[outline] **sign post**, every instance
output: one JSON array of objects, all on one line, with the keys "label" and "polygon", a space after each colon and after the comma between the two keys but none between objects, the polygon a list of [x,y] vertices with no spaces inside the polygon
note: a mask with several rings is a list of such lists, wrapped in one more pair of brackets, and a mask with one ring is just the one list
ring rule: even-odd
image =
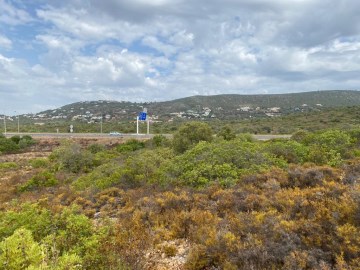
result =
[{"label": "sign post", "polygon": [[139,121],[146,121],[147,119],[147,113],[145,108],[144,111],[139,113],[139,115],[137,117],[137,135],[139,135]]},{"label": "sign post", "polygon": [[136,132],[138,136],[139,134],[139,116],[136,117],[137,125],[137,132]]},{"label": "sign post", "polygon": [[147,135],[149,135],[149,127],[150,129],[149,125],[150,121],[148,117],[147,119]]}]

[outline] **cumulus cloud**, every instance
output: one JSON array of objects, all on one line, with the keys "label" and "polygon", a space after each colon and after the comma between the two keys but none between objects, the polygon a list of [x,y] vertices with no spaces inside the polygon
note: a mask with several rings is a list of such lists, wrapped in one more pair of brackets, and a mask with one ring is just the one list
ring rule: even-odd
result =
[{"label": "cumulus cloud", "polygon": [[[5,101],[11,96],[14,101],[24,105],[24,110],[62,105],[71,102],[83,100],[106,99],[142,101],[165,100],[197,94],[246,93],[275,93],[329,89],[358,89],[360,81],[357,75],[360,70],[360,2],[353,0],[334,1],[328,0],[200,0],[196,1],[180,0],[156,0],[152,1],[138,0],[110,0],[106,1],[90,0],[38,0],[34,1],[16,0],[0,0],[0,76],[0,106],[13,107]],[[25,49],[24,43],[33,49]]]}]

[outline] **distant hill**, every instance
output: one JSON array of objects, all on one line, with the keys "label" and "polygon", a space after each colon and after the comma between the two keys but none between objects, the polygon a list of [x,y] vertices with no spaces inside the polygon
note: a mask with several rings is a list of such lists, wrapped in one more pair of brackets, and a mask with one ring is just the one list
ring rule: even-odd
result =
[{"label": "distant hill", "polygon": [[162,102],[145,103],[141,103],[110,101],[91,101],[79,102],[67,105],[54,110],[46,110],[30,117],[36,120],[56,119],[71,120],[81,120],[89,122],[98,122],[101,118],[105,121],[116,120],[134,120],[139,112],[146,108],[154,120],[168,120],[177,118],[226,119],[251,118],[262,117],[271,117],[290,114],[296,112],[320,111],[327,108],[353,106],[360,105],[360,91],[340,90],[334,90],[332,91],[323,91],[283,94],[255,95],[242,95],[230,94],[210,96],[195,96]]}]

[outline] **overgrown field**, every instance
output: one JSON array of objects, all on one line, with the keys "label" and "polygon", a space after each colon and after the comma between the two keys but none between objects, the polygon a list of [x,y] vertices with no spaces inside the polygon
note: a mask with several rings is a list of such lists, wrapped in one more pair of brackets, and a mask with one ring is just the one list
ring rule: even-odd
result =
[{"label": "overgrown field", "polygon": [[[85,146],[66,140],[47,157],[19,159],[0,163],[0,269],[291,269],[360,269],[360,129],[343,130],[324,130],[313,133],[299,131],[288,140],[254,141],[249,134],[236,134],[228,127],[223,127],[215,137],[211,128],[206,124],[189,122],[180,127],[171,141],[159,135],[148,141],[130,141],[113,145],[93,144]],[[0,144],[3,154],[25,151],[29,145],[19,146],[20,141],[12,140],[19,147],[6,148],[10,139],[1,138]]]}]

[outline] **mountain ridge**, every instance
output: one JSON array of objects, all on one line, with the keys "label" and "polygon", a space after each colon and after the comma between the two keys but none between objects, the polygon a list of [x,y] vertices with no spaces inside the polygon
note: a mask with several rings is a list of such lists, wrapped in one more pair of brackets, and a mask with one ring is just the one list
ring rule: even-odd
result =
[{"label": "mountain ridge", "polygon": [[101,118],[107,120],[115,119],[120,120],[132,120],[146,107],[149,114],[154,119],[172,119],[177,117],[184,118],[211,118],[226,119],[256,117],[270,117],[289,114],[289,113],[321,110],[325,108],[338,107],[355,106],[360,105],[360,91],[354,90],[324,90],[322,91],[317,91],[294,93],[272,94],[245,95],[237,94],[226,94],[207,96],[197,95],[168,101],[156,102],[150,102],[110,101],[105,100],[93,101],[84,101],[68,104],[56,109],[44,111],[36,114],[35,118],[83,120],[97,121]]}]

